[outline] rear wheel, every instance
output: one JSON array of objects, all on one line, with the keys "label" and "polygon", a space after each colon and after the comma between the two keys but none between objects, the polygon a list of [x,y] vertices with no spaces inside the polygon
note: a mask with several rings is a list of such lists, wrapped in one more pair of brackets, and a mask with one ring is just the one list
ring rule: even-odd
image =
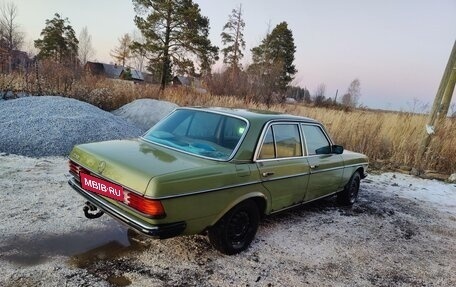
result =
[{"label": "rear wheel", "polygon": [[248,248],[253,239],[254,238],[258,228],[260,217],[258,207],[251,199],[238,204],[220,219],[208,232],[209,240],[216,249],[225,254],[230,255],[236,254]]},{"label": "rear wheel", "polygon": [[358,171],[357,170],[352,176],[350,180],[342,192],[338,193],[337,198],[338,203],[345,206],[350,206],[354,204],[356,202],[358,195],[360,184],[361,177]]}]

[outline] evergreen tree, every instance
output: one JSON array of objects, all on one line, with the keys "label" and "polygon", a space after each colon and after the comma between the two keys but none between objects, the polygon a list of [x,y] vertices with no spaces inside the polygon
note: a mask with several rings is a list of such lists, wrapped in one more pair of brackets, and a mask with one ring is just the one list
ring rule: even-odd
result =
[{"label": "evergreen tree", "polygon": [[119,39],[119,45],[112,50],[110,55],[116,60],[116,63],[124,67],[125,67],[128,62],[128,61],[132,56],[131,46],[133,42],[129,34],[127,33],[120,38]]},{"label": "evergreen tree", "polygon": [[48,58],[61,63],[75,63],[78,55],[78,42],[73,29],[69,22],[68,18],[63,19],[57,12],[52,20],[46,19],[46,26],[40,34],[43,38],[34,41],[35,47],[39,50],[38,57],[42,59]]},{"label": "evergreen tree", "polygon": [[287,22],[282,22],[273,29],[271,33],[268,33],[259,46],[255,47],[251,50],[253,63],[250,68],[261,75],[275,75],[271,88],[276,92],[284,92],[289,84],[292,80],[297,71],[293,63],[296,49],[292,32],[288,27]]},{"label": "evergreen tree", "polygon": [[224,57],[224,63],[229,65],[232,70],[236,71],[240,69],[240,61],[244,55],[242,51],[245,49],[245,45],[244,36],[243,32],[245,27],[245,23],[242,17],[242,7],[240,4],[238,9],[233,9],[231,15],[229,15],[228,22],[224,25],[223,30],[221,34],[222,39],[222,43],[226,46],[222,50]]},{"label": "evergreen tree", "polygon": [[217,58],[218,48],[212,45],[208,37],[209,33],[209,19],[201,15],[199,5],[190,0],[133,0],[136,12],[135,21],[136,25],[146,40],[142,43],[134,41],[131,49],[146,51],[148,55],[150,71],[159,73],[162,91],[172,78],[172,70],[178,70],[187,74],[193,74],[195,69],[192,59],[197,58],[200,62],[200,69],[202,73],[209,73],[211,65]]}]

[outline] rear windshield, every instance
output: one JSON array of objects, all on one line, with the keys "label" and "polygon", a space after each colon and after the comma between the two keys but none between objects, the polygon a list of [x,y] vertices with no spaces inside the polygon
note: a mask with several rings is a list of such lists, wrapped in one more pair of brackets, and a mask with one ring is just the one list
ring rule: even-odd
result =
[{"label": "rear windshield", "polygon": [[213,159],[222,160],[228,160],[232,155],[246,131],[247,125],[246,121],[235,117],[221,114],[197,110],[187,110],[183,109],[174,111],[172,114],[157,124],[142,137],[149,141],[188,153]]}]

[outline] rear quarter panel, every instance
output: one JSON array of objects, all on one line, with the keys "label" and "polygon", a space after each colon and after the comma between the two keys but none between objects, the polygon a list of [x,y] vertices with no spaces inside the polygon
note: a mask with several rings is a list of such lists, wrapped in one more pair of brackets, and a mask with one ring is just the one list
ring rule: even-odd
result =
[{"label": "rear quarter panel", "polygon": [[146,191],[146,195],[151,198],[155,198],[161,200],[167,214],[166,218],[158,220],[155,224],[169,223],[183,221],[187,221],[187,228],[183,234],[192,234],[202,232],[206,227],[214,225],[222,216],[238,203],[249,198],[262,198],[266,204],[266,210],[269,210],[270,198],[270,193],[260,184],[259,174],[254,164],[246,164],[238,165],[231,163],[221,163],[217,166],[202,168],[156,177],[151,180]]}]

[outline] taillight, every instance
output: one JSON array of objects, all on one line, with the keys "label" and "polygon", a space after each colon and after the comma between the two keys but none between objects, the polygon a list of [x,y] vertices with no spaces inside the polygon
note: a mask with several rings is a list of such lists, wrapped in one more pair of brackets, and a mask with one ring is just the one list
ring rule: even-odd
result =
[{"label": "taillight", "polygon": [[74,175],[75,175],[79,176],[80,166],[76,164],[70,160],[69,161],[69,172],[73,174]]},{"label": "taillight", "polygon": [[79,181],[79,174],[81,171],[87,174],[90,174],[90,172],[74,162],[70,160],[69,161],[69,172],[74,176],[77,181]]},{"label": "taillight", "polygon": [[154,200],[143,197],[132,192],[128,192],[126,196],[127,199],[125,203],[129,206],[145,214],[155,218],[162,218],[166,216],[162,203],[158,200]]}]

